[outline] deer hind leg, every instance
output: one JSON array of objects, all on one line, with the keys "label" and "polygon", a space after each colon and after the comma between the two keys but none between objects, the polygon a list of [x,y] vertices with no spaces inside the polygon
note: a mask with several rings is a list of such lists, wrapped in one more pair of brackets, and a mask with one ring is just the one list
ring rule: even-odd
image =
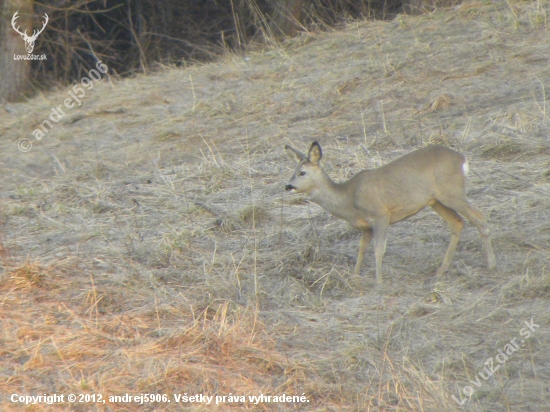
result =
[{"label": "deer hind leg", "polygon": [[441,266],[436,272],[436,276],[443,275],[449,268],[458,244],[459,242],[460,236],[464,223],[464,221],[459,214],[452,209],[444,205],[441,202],[437,201],[430,207],[444,219],[446,220],[449,225],[451,231],[451,235],[449,244]]},{"label": "deer hind leg", "polygon": [[469,204],[469,202],[465,199],[452,200],[449,202],[439,199],[442,203],[458,212],[474,225],[475,225],[479,232],[482,239],[484,252],[487,262],[487,267],[491,270],[495,268],[496,264],[495,256],[492,248],[490,236],[485,216],[475,208]]},{"label": "deer hind leg", "polygon": [[363,230],[359,245],[359,251],[356,265],[355,270],[355,274],[358,275],[360,274],[360,269],[365,253],[366,249],[370,243],[373,236],[373,230],[374,229],[371,228]]}]

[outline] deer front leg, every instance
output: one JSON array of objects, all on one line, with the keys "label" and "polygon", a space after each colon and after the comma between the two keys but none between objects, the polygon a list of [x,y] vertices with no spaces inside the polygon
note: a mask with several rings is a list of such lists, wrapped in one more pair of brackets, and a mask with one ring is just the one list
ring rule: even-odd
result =
[{"label": "deer front leg", "polygon": [[364,257],[366,249],[370,243],[373,236],[373,228],[369,228],[362,231],[362,234],[359,245],[359,251],[355,269],[355,275],[360,275],[360,268],[362,264]]},{"label": "deer front leg", "polygon": [[386,249],[387,233],[389,225],[389,217],[385,216],[376,219],[373,226],[374,238],[374,246],[376,265],[376,281],[379,286],[383,283],[382,274],[382,262]]}]

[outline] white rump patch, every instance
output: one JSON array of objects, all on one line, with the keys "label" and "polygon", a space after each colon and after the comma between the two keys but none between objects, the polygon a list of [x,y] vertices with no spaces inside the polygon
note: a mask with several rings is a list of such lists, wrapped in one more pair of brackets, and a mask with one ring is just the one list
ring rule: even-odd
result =
[{"label": "white rump patch", "polygon": [[462,168],[464,176],[467,176],[469,172],[469,164],[467,159],[466,159],[462,166]]}]

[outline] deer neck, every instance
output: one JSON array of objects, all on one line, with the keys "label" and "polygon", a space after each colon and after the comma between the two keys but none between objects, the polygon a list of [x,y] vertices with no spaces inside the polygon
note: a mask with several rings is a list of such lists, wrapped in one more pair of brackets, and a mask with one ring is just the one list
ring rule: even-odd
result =
[{"label": "deer neck", "polygon": [[349,211],[349,205],[347,205],[347,197],[345,196],[346,188],[345,183],[335,183],[323,170],[321,185],[320,183],[319,188],[310,192],[310,196],[311,200],[319,205],[328,212],[338,217],[348,220],[351,216],[347,216],[347,211]]}]

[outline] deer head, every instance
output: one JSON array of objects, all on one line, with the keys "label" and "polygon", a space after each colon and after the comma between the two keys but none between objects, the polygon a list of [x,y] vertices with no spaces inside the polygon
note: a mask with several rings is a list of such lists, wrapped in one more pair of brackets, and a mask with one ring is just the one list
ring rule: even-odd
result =
[{"label": "deer head", "polygon": [[17,33],[21,35],[26,44],[26,49],[29,54],[33,51],[36,40],[38,36],[45,28],[49,20],[48,14],[44,13],[45,20],[41,29],[33,31],[33,34],[30,38],[26,33],[26,29],[24,33],[20,31],[19,26],[16,27],[16,21],[18,17],[18,11],[16,11],[12,19],[12,26]]}]

